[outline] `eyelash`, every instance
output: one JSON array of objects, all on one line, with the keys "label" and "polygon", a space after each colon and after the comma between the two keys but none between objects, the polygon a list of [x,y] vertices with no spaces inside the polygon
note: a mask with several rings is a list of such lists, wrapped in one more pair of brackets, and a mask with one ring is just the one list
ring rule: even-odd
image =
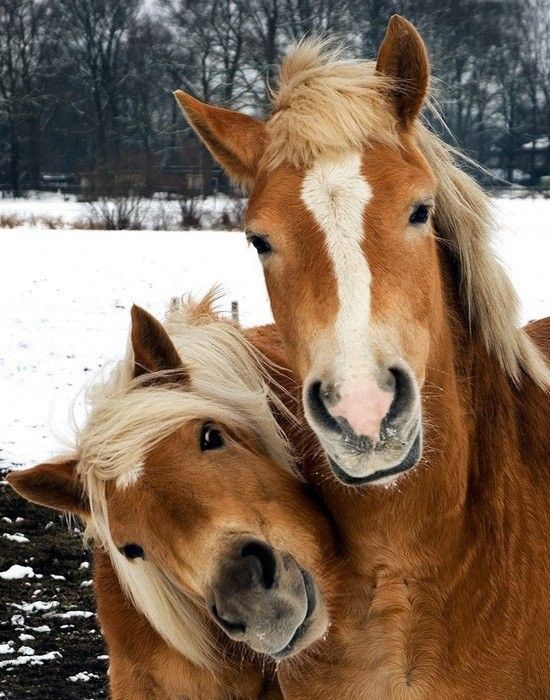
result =
[{"label": "eyelash", "polygon": [[412,225],[421,225],[427,222],[429,218],[430,212],[430,206],[426,204],[420,204],[415,206],[409,218],[409,223]]},{"label": "eyelash", "polygon": [[251,235],[248,240],[251,245],[253,245],[257,252],[260,256],[268,254],[272,252],[272,248],[269,242],[266,237],[255,235]]}]

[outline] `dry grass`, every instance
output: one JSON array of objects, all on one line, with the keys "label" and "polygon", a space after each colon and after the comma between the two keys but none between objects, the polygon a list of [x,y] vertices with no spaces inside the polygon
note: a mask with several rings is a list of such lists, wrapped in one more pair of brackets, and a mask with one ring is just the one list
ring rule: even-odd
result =
[{"label": "dry grass", "polygon": [[60,216],[40,215],[12,212],[0,213],[0,229],[11,229],[19,227],[28,227],[52,230],[141,230],[145,228],[157,231],[184,230],[241,230],[245,204],[242,198],[227,202],[221,211],[211,212],[205,209],[202,198],[190,196],[178,198],[172,207],[162,204],[154,207],[138,196],[132,195],[109,198],[102,198],[86,203],[88,211],[79,219],[72,221],[65,220]]},{"label": "dry grass", "polygon": [[24,226],[54,230],[66,228],[66,225],[61,217],[57,217],[45,215],[38,216],[32,215],[25,217],[17,213],[9,212],[0,215],[0,229],[11,229]]},{"label": "dry grass", "polygon": [[25,220],[18,215],[14,213],[5,213],[0,215],[0,228],[8,229],[12,229],[23,225],[26,223]]},{"label": "dry grass", "polygon": [[61,217],[47,216],[37,216],[39,217],[30,216],[28,223],[33,226],[44,228],[51,230],[56,230],[66,228],[66,225]]}]

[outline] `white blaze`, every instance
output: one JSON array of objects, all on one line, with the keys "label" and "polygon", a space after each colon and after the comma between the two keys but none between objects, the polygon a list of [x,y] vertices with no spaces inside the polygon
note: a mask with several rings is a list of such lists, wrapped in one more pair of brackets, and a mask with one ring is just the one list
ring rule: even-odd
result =
[{"label": "white blaze", "polygon": [[337,370],[345,377],[349,371],[361,371],[368,360],[366,337],[369,324],[371,297],[370,292],[371,274],[362,247],[364,235],[364,210],[372,195],[372,190],[361,171],[361,158],[358,153],[335,160],[319,160],[313,165],[304,178],[301,195],[304,203],[313,216],[325,235],[326,247],[334,267],[337,284],[339,307],[334,334],[339,347]]}]

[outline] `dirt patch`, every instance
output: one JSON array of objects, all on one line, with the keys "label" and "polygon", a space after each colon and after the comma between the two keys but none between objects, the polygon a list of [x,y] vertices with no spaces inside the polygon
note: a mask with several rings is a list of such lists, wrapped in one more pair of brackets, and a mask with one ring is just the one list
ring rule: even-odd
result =
[{"label": "dirt patch", "polygon": [[4,572],[14,565],[31,568],[33,575],[18,579],[0,579],[0,653],[0,684],[0,698],[15,700],[30,698],[37,700],[82,700],[107,698],[106,679],[107,660],[105,647],[98,627],[91,583],[91,565],[88,551],[84,550],[77,523],[68,524],[66,519],[46,509],[35,507],[16,495],[0,475],[0,572]]}]

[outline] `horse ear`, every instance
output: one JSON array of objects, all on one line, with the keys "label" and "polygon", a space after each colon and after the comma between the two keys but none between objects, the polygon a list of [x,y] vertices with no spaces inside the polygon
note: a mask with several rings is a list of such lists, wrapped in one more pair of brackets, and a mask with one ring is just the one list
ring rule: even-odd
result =
[{"label": "horse ear", "polygon": [[10,472],[6,478],[11,487],[24,498],[36,504],[76,515],[84,519],[89,513],[89,504],[76,471],[77,460],[68,459],[60,462],[40,464],[32,468]]},{"label": "horse ear", "polygon": [[234,111],[205,104],[179,89],[174,94],[186,118],[217,161],[234,181],[247,188],[251,187],[256,175],[257,166],[265,148],[267,136],[264,123],[250,116]]},{"label": "horse ear", "polygon": [[159,381],[174,383],[175,382],[187,384],[190,378],[188,370],[184,366],[182,361],[175,347],[163,326],[150,314],[139,306],[133,305],[131,311],[131,342],[134,355],[134,378],[150,373],[174,370],[161,379],[156,379],[155,384]]},{"label": "horse ear", "polygon": [[398,15],[393,15],[390,19],[385,35],[379,50],[376,68],[379,73],[388,77],[395,81],[395,88],[391,91],[397,116],[402,126],[407,129],[411,126],[421,109],[428,90],[430,69],[428,54],[424,41],[416,29],[409,21]]}]

